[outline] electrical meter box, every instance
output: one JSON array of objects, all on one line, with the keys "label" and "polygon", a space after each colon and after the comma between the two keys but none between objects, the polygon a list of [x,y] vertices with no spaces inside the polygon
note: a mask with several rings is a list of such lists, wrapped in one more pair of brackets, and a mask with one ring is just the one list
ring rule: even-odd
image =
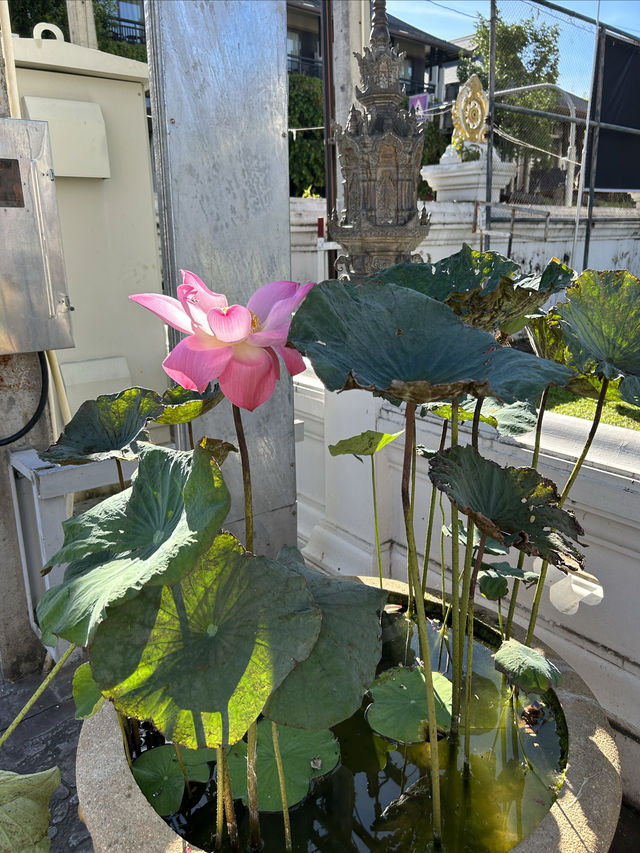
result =
[{"label": "electrical meter box", "polygon": [[1,118],[0,126],[0,354],[32,352],[73,347],[64,262],[47,122]]}]

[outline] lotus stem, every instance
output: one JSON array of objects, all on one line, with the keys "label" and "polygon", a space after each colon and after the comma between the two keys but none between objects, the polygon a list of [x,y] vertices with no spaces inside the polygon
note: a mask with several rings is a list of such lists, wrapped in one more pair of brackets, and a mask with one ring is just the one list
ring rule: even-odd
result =
[{"label": "lotus stem", "polygon": [[[458,509],[452,502],[451,510],[452,547],[451,552],[452,619],[453,643],[453,682],[452,715],[450,735],[454,742],[458,735],[460,710],[460,685],[457,681],[457,673],[461,671],[461,663],[464,646],[464,639],[462,635],[464,628],[460,623],[459,594],[459,546]],[[451,446],[458,446],[458,399],[456,398],[452,401]]]},{"label": "lotus stem", "polygon": [[48,674],[40,685],[5,731],[0,738],[0,747],[2,747],[11,735],[26,716],[29,711],[56,676],[62,667],[76,648],[76,644],[71,644]]},{"label": "lotus stem", "polygon": [[441,592],[443,619],[443,622],[446,626],[447,620],[447,615],[451,607],[451,603],[449,603],[449,607],[447,610],[446,599],[446,584],[445,561],[444,525],[446,521],[443,503],[443,493],[440,491],[439,502],[442,518],[442,523],[440,539],[441,571],[441,580],[442,588]]},{"label": "lotus stem", "polygon": [[217,763],[217,781],[216,804],[216,835],[215,848],[219,852],[222,848],[222,844],[224,828],[224,776],[222,766],[222,754],[224,751],[222,747],[217,747],[216,751]]},{"label": "lotus stem", "polygon": [[[563,506],[585,460],[594,438],[599,424],[606,397],[609,381],[605,376],[603,380],[592,424],[586,441],[581,454],[577,460],[563,489],[558,502],[559,507]],[[542,565],[532,608],[525,644],[529,646],[532,642],[548,566],[548,561],[545,560]]]},{"label": "lotus stem", "polygon": [[477,399],[473,417],[472,430],[472,446],[478,453],[478,446],[479,428],[481,412],[484,401],[484,397],[480,396]]},{"label": "lotus stem", "polygon": [[285,837],[285,848],[288,853],[292,852],[292,843],[290,819],[287,800],[283,762],[279,746],[279,740],[278,729],[276,723],[272,721],[272,736],[274,751],[278,773],[282,805]]},{"label": "lotus stem", "polygon": [[116,464],[119,482],[120,490],[123,491],[125,490],[125,482],[121,463],[120,459],[116,458],[115,460]]},{"label": "lotus stem", "polygon": [[[431,657],[423,595],[415,595],[415,602],[421,655],[424,662],[425,687],[428,712],[429,739],[431,750],[431,771],[434,843],[436,848],[440,848],[441,825],[439,762],[435,702],[431,666]],[[410,493],[410,485],[412,458],[414,454],[415,432],[415,407],[409,401],[406,405],[406,427],[402,479],[402,502],[404,515],[408,558],[408,576],[413,578],[413,586],[416,591],[420,591],[420,583]]]},{"label": "lotus stem", "polygon": [[[536,426],[534,447],[531,466],[535,470],[537,470],[541,439],[543,420],[546,409],[548,395],[550,386],[546,386],[542,393],[540,401]],[[515,579],[512,590],[507,620],[505,637],[509,640],[511,633],[511,629],[516,606],[520,583],[518,579]],[[526,554],[522,551],[520,551],[517,567],[520,571],[523,569]]]},{"label": "lotus stem", "polygon": [[260,850],[262,846],[262,842],[259,821],[258,796],[257,767],[257,722],[255,721],[250,725],[247,735],[247,785],[249,809],[250,837],[250,850]]},{"label": "lotus stem", "polygon": [[253,540],[253,520],[252,491],[250,467],[248,450],[243,426],[242,422],[240,409],[234,404],[232,404],[233,418],[237,436],[241,460],[244,492],[245,524],[245,546],[248,551],[253,552],[254,545]]},{"label": "lotus stem", "polygon": [[[423,596],[426,592],[426,584],[431,545],[437,493],[437,487],[433,485],[431,491],[430,505],[426,536],[423,565],[422,582],[422,590]],[[448,421],[446,418],[443,423],[439,451],[444,449],[448,427]],[[443,608],[444,606],[444,592],[443,594]]]},{"label": "lotus stem", "polygon": [[194,437],[192,423],[191,421],[188,421],[187,425],[188,429],[188,433],[190,445],[190,449],[193,450],[194,448]]},{"label": "lotus stem", "polygon": [[[465,557],[459,607],[460,613],[459,619],[460,629],[462,633],[458,657],[455,661],[455,668],[452,679],[454,695],[461,692],[462,688],[463,661],[464,655],[464,632],[467,625],[467,615],[470,608],[469,599],[473,570],[473,560],[475,529],[473,521],[469,518],[467,526],[467,541],[465,551]],[[482,538],[486,541],[486,535]],[[484,545],[482,551],[484,552]]]},{"label": "lotus stem", "polygon": [[465,682],[465,736],[464,751],[465,771],[469,769],[470,747],[470,722],[473,668],[474,608],[474,597],[478,573],[481,567],[486,545],[487,534],[483,533],[478,546],[478,550],[468,591],[465,615],[467,622],[467,662]]},{"label": "lotus stem", "polygon": [[375,465],[373,453],[370,458],[371,462],[372,488],[373,499],[374,521],[377,555],[380,587],[382,590],[383,586],[382,565],[380,543],[378,518],[375,471]]},{"label": "lotus stem", "polygon": [[[227,827],[230,837],[231,849],[234,851],[240,851],[240,847],[236,816],[234,807],[232,789],[226,753],[223,747],[220,752],[220,758],[224,783],[223,784],[223,794],[224,810],[226,815]],[[220,765],[217,772],[220,776]]]},{"label": "lotus stem", "polygon": [[177,759],[182,772],[183,777],[185,782],[186,791],[188,796],[191,796],[191,791],[188,777],[179,746],[175,741],[173,744]]}]

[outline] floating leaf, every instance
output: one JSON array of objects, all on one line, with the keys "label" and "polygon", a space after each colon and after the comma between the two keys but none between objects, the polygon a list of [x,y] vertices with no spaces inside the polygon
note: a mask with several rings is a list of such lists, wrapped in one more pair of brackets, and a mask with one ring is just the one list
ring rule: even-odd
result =
[{"label": "floating leaf", "polygon": [[161,401],[164,407],[162,413],[152,419],[156,422],[166,424],[177,424],[189,422],[213,409],[224,397],[217,384],[211,388],[211,384],[201,395],[196,391],[186,389],[180,386],[169,388],[163,395]]},{"label": "floating leaf", "polygon": [[464,244],[460,251],[433,264],[400,264],[369,276],[367,280],[393,283],[415,290],[447,304],[468,324],[487,331],[499,329],[505,334],[513,334],[526,325],[526,316],[538,308],[554,293],[564,289],[572,283],[574,272],[554,258],[540,275],[522,274],[517,264],[495,252],[479,252]]},{"label": "floating leaf", "polygon": [[143,430],[148,419],[153,418],[162,412],[163,406],[159,395],[147,389],[133,387],[117,394],[101,395],[97,399],[84,402],[68,424],[58,440],[45,451],[38,454],[42,460],[63,465],[72,464],[83,464],[112,458],[121,459],[135,459],[139,453],[135,442],[148,438]]},{"label": "floating leaf", "polygon": [[191,570],[197,558],[208,549],[228,512],[230,497],[218,467],[204,447],[200,446],[193,452],[180,452],[159,447],[149,448],[142,453],[138,470],[129,489],[111,497],[84,513],[63,523],[65,534],[63,547],[49,560],[47,567],[69,562],[63,583],[45,592],[38,605],[37,613],[45,644],[55,644],[54,634],[80,645],[86,645],[97,625],[104,617],[106,607],[131,598],[147,583],[161,584],[175,581]]},{"label": "floating leaf", "polygon": [[509,683],[527,693],[543,693],[560,683],[562,676],[557,667],[540,652],[524,645],[512,639],[503,641],[494,658],[495,668],[506,676]]},{"label": "floating leaf", "polygon": [[372,456],[391,442],[403,434],[403,431],[393,434],[384,433],[371,430],[368,430],[360,434],[340,441],[334,445],[329,445],[329,451],[332,456],[348,454],[352,454],[357,457],[362,456]]},{"label": "floating leaf", "polygon": [[45,771],[26,775],[0,770],[0,850],[4,853],[44,853],[50,849],[50,841],[47,836],[49,827],[49,802],[53,793],[61,781],[60,771],[57,766]]},{"label": "floating leaf", "polygon": [[101,708],[104,703],[105,699],[99,690],[92,676],[90,664],[88,662],[79,665],[75,671],[73,679],[73,696],[76,707],[75,719],[86,719],[92,716]]},{"label": "floating leaf", "polygon": [[429,478],[460,510],[471,518],[479,530],[507,545],[515,547],[528,554],[542,557],[564,571],[580,570],[585,559],[569,539],[576,540],[583,531],[573,514],[558,507],[559,496],[555,484],[530,468],[503,468],[491,461],[485,459],[470,446],[456,446],[437,454],[430,462]]},{"label": "floating leaf", "polygon": [[374,678],[376,668],[381,652],[381,636],[380,615],[388,595],[385,591],[336,577],[325,575],[307,567],[299,551],[286,545],[278,556],[278,561],[300,574],[306,581],[315,602],[322,612],[322,623],[317,641],[307,659],[300,662],[271,696],[264,710],[267,717],[285,725],[309,729],[325,729],[352,715],[360,705],[365,691]]},{"label": "floating leaf", "polygon": [[[368,723],[375,732],[398,743],[414,743],[428,740],[428,714],[424,673],[421,667],[408,668],[396,667],[382,673],[371,688],[371,693],[374,701],[368,708],[366,714]],[[437,726],[447,732],[451,723],[452,684],[445,676],[435,670],[432,674],[435,698]]]},{"label": "floating leaf", "polygon": [[[185,788],[185,780],[174,746],[166,744],[144,752],[133,762],[132,773],[140,789],[157,813],[164,816],[177,812],[180,808]],[[215,751],[206,749],[200,750],[191,750],[180,747],[180,755],[189,781],[205,782],[209,780],[211,773],[208,761],[215,760]]]},{"label": "floating leaf", "polygon": [[[303,731],[278,725],[278,742],[281,753],[288,807],[292,806],[304,799],[308,793],[311,780],[333,771],[340,758],[340,747],[334,735],[329,730],[315,731]],[[260,811],[282,811],[282,804],[279,779],[272,739],[272,723],[263,719],[257,726],[258,743],[257,749],[258,805]],[[243,740],[228,749],[228,761],[232,789],[235,797],[240,797],[248,804],[247,785],[247,746]]]},{"label": "floating leaf", "polygon": [[494,397],[508,403],[538,397],[549,382],[564,385],[573,374],[568,368],[514,349],[497,346],[493,335],[466,325],[445,305],[415,291],[392,284],[364,284],[356,286],[347,282],[327,281],[313,288],[295,315],[290,330],[290,339],[297,349],[309,356],[316,372],[329,390],[363,389],[416,404],[466,395]]},{"label": "floating leaf", "polygon": [[477,577],[478,584],[481,594],[489,600],[496,600],[508,594],[508,578],[513,578],[524,581],[525,585],[537,582],[539,578],[538,574],[511,566],[509,563],[504,562],[497,564],[491,564],[483,563]]},{"label": "floating leaf", "polygon": [[296,664],[308,656],[318,637],[322,617],[301,574],[267,558],[251,556],[230,534],[221,534],[190,574],[171,587],[163,587],[160,601],[152,588],[146,588],[134,599],[109,610],[105,621],[98,627],[90,650],[93,675],[102,691],[125,713],[139,719],[150,719],[167,738],[191,748],[225,746],[240,739],[261,712],[269,695],[277,688]]}]

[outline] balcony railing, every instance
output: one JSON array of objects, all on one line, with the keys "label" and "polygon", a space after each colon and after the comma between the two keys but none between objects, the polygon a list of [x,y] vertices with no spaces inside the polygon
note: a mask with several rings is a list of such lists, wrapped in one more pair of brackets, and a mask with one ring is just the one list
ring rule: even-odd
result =
[{"label": "balcony railing", "polygon": [[121,18],[111,18],[109,25],[112,38],[116,41],[124,41],[133,44],[146,44],[146,38],[144,22]]},{"label": "balcony railing", "polygon": [[404,87],[405,94],[409,96],[417,94],[421,94],[429,90],[429,87],[422,83],[406,78],[399,78],[400,87]]},{"label": "balcony railing", "polygon": [[303,56],[289,54],[287,57],[287,69],[289,73],[300,74],[313,77],[322,78],[322,60]]}]

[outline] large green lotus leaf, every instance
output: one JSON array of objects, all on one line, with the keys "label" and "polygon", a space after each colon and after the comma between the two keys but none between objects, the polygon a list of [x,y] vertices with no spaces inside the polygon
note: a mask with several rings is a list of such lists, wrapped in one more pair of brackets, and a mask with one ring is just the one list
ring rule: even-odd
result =
[{"label": "large green lotus leaf", "polygon": [[360,388],[416,404],[459,397],[465,394],[497,398],[507,403],[539,397],[544,387],[551,382],[562,385],[573,375],[568,368],[511,348],[499,347],[491,334],[465,325],[448,307],[419,292],[392,284],[373,283],[357,285],[339,281],[327,281],[313,288],[294,316],[290,331],[290,339],[297,349],[309,356],[316,372],[329,390]]},{"label": "large green lotus leaf", "polygon": [[[404,667],[396,667],[382,673],[371,688],[371,693],[374,701],[368,708],[366,714],[368,723],[375,732],[398,743],[414,743],[428,740],[428,712],[425,688],[425,677],[421,667],[408,668]],[[445,676],[435,670],[432,674],[435,698],[437,727],[448,732],[451,722],[452,684]]]},{"label": "large green lotus leaf", "polygon": [[473,520],[478,529],[497,540],[534,556],[540,556],[564,571],[576,571],[582,568],[584,557],[569,539],[575,540],[584,532],[573,514],[558,507],[559,496],[555,484],[530,468],[502,467],[491,461],[485,459],[470,446],[456,446],[436,454],[430,461],[429,478],[459,509]]},{"label": "large green lotus leaf", "polygon": [[[163,816],[173,814],[179,810],[185,789],[185,781],[183,771],[179,763],[175,747],[167,744],[144,752],[133,762],[132,773],[140,789],[157,813]],[[215,751],[207,750],[190,750],[182,748],[180,754],[189,781],[208,782],[211,772],[208,761],[215,760]]]},{"label": "large green lotus leaf", "polygon": [[148,419],[154,418],[163,411],[163,404],[158,394],[151,390],[135,387],[116,394],[102,395],[96,399],[84,402],[67,425],[57,442],[39,455],[43,460],[63,465],[88,463],[112,458],[123,459],[135,459],[139,453],[135,442],[145,439],[144,427]]},{"label": "large green lotus leaf", "polygon": [[416,290],[450,306],[466,323],[487,331],[499,329],[506,334],[513,334],[526,325],[526,316],[541,306],[550,295],[569,286],[574,276],[574,272],[554,258],[540,275],[523,275],[516,263],[495,252],[479,252],[465,244],[459,252],[432,264],[400,264],[369,276],[368,280],[393,283]]},{"label": "large green lotus leaf", "polygon": [[32,774],[22,775],[0,769],[0,852],[7,853],[45,853],[50,850],[50,841],[47,836],[49,825],[49,800],[61,781],[60,771],[56,766],[48,770]]},{"label": "large green lotus leaf", "polygon": [[503,641],[500,647],[494,656],[494,662],[495,668],[506,676],[509,683],[527,693],[543,693],[560,683],[562,676],[558,668],[540,652],[524,645],[512,639]]},{"label": "large green lotus leaf", "polygon": [[[532,431],[536,427],[537,419],[537,408],[531,401],[520,401],[509,404],[505,404],[494,398],[485,398],[482,403],[480,421],[491,425],[499,434],[512,436],[525,434]],[[474,416],[477,401],[474,397],[466,396],[459,401],[458,414],[459,421],[472,421]],[[424,417],[428,411],[444,419],[450,420],[452,416],[452,406],[450,402],[442,404],[427,404],[420,413]]]},{"label": "large green lotus leaf", "polygon": [[506,562],[491,564],[483,563],[477,577],[478,586],[482,595],[489,600],[497,600],[507,595],[509,587],[508,582],[509,577],[520,580],[527,585],[537,582],[539,578],[538,574],[515,567]]},{"label": "large green lotus leaf", "polygon": [[37,614],[45,642],[51,642],[53,635],[61,636],[79,645],[85,645],[104,616],[106,607],[131,598],[147,583],[160,585],[177,580],[191,570],[198,557],[208,549],[228,512],[230,496],[218,467],[207,451],[206,440],[192,452],[180,452],[158,447],[145,449],[131,488],[104,501],[94,508],[64,523],[65,537],[63,547],[49,560],[48,567],[68,562],[63,583],[45,592],[38,605]]},{"label": "large green lotus leaf", "polygon": [[611,380],[622,378],[619,390],[623,401],[640,406],[640,280],[625,270],[603,271],[586,270],[579,277],[574,286],[567,291],[568,302],[556,306],[567,346],[578,369],[584,373],[594,372]]},{"label": "large green lotus leaf", "polygon": [[[282,759],[287,803],[290,807],[303,800],[309,791],[310,781],[332,771],[340,759],[340,746],[331,731],[302,731],[278,725],[278,743]],[[258,741],[257,750],[258,804],[260,811],[282,811],[282,804],[279,779],[272,737],[272,723],[264,718],[258,723],[257,730]],[[247,783],[247,744],[241,741],[228,749],[228,762],[233,794],[248,804]]]},{"label": "large green lotus leaf", "polygon": [[307,658],[317,639],[322,617],[301,574],[271,560],[246,553],[238,541],[229,534],[221,534],[194,570],[179,583],[162,589],[161,602],[146,588],[135,599],[112,609],[97,630],[90,650],[93,675],[101,690],[125,713],[139,719],[151,719],[165,737],[191,748],[225,746],[240,739],[265,706],[266,700],[298,662]]},{"label": "large green lotus leaf", "polygon": [[94,715],[104,704],[105,698],[100,692],[92,676],[90,664],[87,662],[78,666],[74,673],[73,682],[73,696],[76,707],[75,719],[86,719]]},{"label": "large green lotus leaf", "polygon": [[152,418],[155,422],[172,425],[189,422],[206,413],[216,406],[224,397],[217,384],[212,387],[211,384],[201,395],[196,391],[190,390],[177,386],[167,389],[161,399],[164,409],[159,415]]},{"label": "large green lotus leaf", "polygon": [[351,716],[360,705],[365,691],[374,678],[377,664],[381,654],[381,634],[380,615],[387,598],[386,592],[341,578],[322,574],[306,566],[300,552],[294,548],[285,546],[278,556],[278,561],[300,574],[306,581],[316,604],[322,611],[322,623],[317,641],[308,658],[297,665],[267,702],[264,713],[268,718],[285,725],[308,729],[325,729]]},{"label": "large green lotus leaf", "polygon": [[372,456],[391,442],[403,434],[403,430],[395,434],[391,434],[370,430],[368,430],[359,434],[346,439],[341,440],[334,445],[329,445],[328,449],[332,456],[351,454],[357,457],[365,455]]}]

